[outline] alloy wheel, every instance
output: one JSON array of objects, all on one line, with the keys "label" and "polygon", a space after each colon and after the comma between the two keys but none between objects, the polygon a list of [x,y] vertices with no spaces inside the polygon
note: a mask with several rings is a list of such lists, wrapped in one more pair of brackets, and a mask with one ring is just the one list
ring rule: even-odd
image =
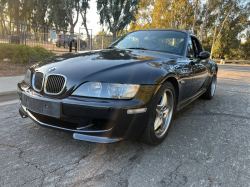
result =
[{"label": "alloy wheel", "polygon": [[169,89],[167,89],[163,94],[157,106],[156,107],[156,115],[154,123],[154,131],[157,138],[160,138],[164,136],[164,135],[167,131],[170,125],[172,117],[173,111],[174,101],[174,97],[172,91]]},{"label": "alloy wheel", "polygon": [[213,96],[215,92],[216,85],[217,81],[217,76],[216,73],[213,77],[211,87],[211,96]]}]

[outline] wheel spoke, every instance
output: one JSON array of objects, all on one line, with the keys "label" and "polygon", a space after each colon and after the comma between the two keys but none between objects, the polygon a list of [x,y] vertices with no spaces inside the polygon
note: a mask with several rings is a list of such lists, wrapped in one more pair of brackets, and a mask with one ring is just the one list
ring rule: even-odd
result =
[{"label": "wheel spoke", "polygon": [[159,118],[161,111],[161,107],[158,107],[157,105],[156,110],[156,114]]},{"label": "wheel spoke", "polygon": [[157,130],[162,124],[162,119],[159,117],[157,115],[154,123],[154,130]]},{"label": "wheel spoke", "polygon": [[167,108],[163,111],[164,117],[167,117],[169,113],[170,109],[169,107]]},{"label": "wheel spoke", "polygon": [[160,102],[157,106],[161,107],[162,108],[167,105],[167,97],[166,93],[164,93]]}]

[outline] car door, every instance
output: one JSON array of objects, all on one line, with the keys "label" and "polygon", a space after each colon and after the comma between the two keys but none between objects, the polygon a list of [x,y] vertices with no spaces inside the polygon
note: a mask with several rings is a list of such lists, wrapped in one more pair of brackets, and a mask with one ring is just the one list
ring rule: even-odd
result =
[{"label": "car door", "polygon": [[192,66],[193,75],[192,80],[192,90],[191,88],[192,95],[194,95],[198,93],[203,87],[208,75],[208,70],[207,66],[208,62],[208,59],[202,59],[202,60],[198,57],[200,52],[204,51],[199,41],[196,37],[191,36],[190,40],[191,40],[193,47],[194,53],[193,57],[189,57],[190,62]]}]

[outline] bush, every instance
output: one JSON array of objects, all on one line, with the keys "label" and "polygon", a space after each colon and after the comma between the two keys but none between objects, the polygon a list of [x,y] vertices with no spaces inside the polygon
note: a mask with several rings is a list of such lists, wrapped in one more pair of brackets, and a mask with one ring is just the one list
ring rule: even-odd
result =
[{"label": "bush", "polygon": [[0,43],[0,60],[6,59],[6,58],[10,60],[15,63],[28,63],[41,61],[54,55],[56,54],[52,53],[54,52],[48,51],[44,48],[39,46],[31,47],[26,45],[16,44]]}]

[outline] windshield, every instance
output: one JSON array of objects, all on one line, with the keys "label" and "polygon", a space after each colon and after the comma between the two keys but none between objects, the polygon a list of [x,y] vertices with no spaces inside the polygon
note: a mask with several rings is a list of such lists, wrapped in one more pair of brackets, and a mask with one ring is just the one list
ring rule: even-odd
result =
[{"label": "windshield", "polygon": [[182,53],[185,41],[186,34],[181,32],[173,31],[168,31],[164,30],[160,31],[158,30],[152,31],[148,31],[144,30],[146,31],[138,31],[130,33],[126,35],[125,35],[112,44],[109,48],[128,49],[140,49],[158,51],[172,53],[178,54],[180,55]]}]

